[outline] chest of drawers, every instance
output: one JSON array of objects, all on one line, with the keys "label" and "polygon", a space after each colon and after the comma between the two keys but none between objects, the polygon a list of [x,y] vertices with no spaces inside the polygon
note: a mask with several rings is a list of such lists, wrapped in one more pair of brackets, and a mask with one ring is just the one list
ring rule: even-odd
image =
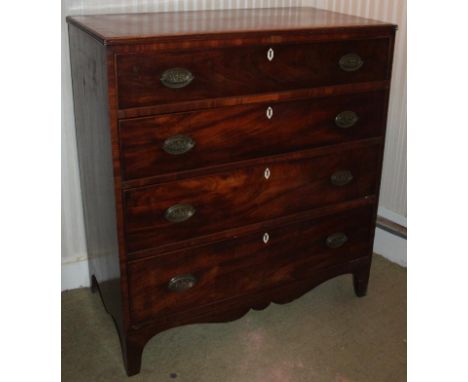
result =
[{"label": "chest of drawers", "polygon": [[190,323],[229,321],[273,303],[287,303],[334,276],[352,273],[356,295],[365,296],[369,276],[381,171],[395,29],[395,25],[309,8],[289,8],[147,14],[79,16],[68,17],[77,142],[92,289],[99,292],[118,329],[128,376],[139,372],[143,347],[153,335],[169,328]]}]

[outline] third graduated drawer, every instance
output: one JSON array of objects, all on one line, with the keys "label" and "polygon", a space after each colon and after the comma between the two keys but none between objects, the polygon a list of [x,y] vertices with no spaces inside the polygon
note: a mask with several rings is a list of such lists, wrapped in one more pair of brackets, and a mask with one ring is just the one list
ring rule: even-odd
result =
[{"label": "third graduated drawer", "polygon": [[222,231],[290,215],[299,214],[315,208],[363,198],[373,195],[377,192],[377,180],[380,164],[380,144],[370,146],[335,149],[319,156],[313,152],[300,153],[301,157],[293,156],[283,156],[276,158],[264,158],[256,164],[216,173],[192,177],[139,188],[129,189],[124,193],[124,209],[126,225],[126,243],[129,253],[180,242]]},{"label": "third graduated drawer", "polygon": [[130,180],[205,167],[326,145],[382,136],[384,127],[385,92],[372,92],[303,100],[265,104],[255,104],[161,115],[120,121],[121,163],[124,180]]}]

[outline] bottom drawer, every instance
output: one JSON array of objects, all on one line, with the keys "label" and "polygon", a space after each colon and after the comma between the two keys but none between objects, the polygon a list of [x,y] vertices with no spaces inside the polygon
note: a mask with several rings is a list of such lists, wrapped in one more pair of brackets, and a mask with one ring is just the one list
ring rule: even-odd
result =
[{"label": "bottom drawer", "polygon": [[163,315],[186,310],[199,306],[272,287],[292,281],[304,279],[323,268],[361,257],[369,255],[370,235],[373,207],[368,206],[309,221],[291,224],[266,231],[251,233],[225,241],[171,253],[158,257],[134,261],[129,264],[128,278],[132,321],[139,322]]}]

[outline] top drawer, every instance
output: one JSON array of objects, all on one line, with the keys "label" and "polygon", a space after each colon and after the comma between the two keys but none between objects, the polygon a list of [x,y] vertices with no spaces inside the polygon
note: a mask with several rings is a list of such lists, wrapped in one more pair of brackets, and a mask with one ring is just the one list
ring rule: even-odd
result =
[{"label": "top drawer", "polygon": [[389,38],[367,40],[324,42],[296,45],[261,46],[192,51],[185,50],[172,52],[136,54],[122,54],[117,57],[118,94],[119,106],[122,109],[203,99],[244,95],[349,83],[364,82],[388,79],[389,72],[388,68]]}]

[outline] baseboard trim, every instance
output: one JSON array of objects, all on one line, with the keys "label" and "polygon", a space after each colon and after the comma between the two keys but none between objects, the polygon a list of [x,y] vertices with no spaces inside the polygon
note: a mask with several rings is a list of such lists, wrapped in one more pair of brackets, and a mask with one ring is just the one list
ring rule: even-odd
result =
[{"label": "baseboard trim", "polygon": [[408,238],[407,237],[407,228],[390,220],[381,216],[377,216],[377,221],[376,223],[377,227],[390,233],[399,236],[404,239]]},{"label": "baseboard trim", "polygon": [[62,291],[90,286],[90,280],[88,262],[86,258],[79,257],[74,260],[67,259],[67,262],[62,262],[61,273],[61,289]]},{"label": "baseboard trim", "polygon": [[384,257],[393,262],[405,267],[407,266],[407,246],[406,238],[407,218],[381,206],[378,209],[377,229],[376,227],[374,246],[374,252]]},{"label": "baseboard trim", "polygon": [[387,231],[377,227],[375,234],[374,245],[374,253],[378,254],[393,262],[405,267],[407,266],[407,244],[406,239],[400,236],[401,235],[396,235]]},{"label": "baseboard trim", "polygon": [[407,218],[383,207],[379,205],[378,210],[378,216],[382,217],[391,221],[396,224],[397,224],[406,228],[407,226]]}]

